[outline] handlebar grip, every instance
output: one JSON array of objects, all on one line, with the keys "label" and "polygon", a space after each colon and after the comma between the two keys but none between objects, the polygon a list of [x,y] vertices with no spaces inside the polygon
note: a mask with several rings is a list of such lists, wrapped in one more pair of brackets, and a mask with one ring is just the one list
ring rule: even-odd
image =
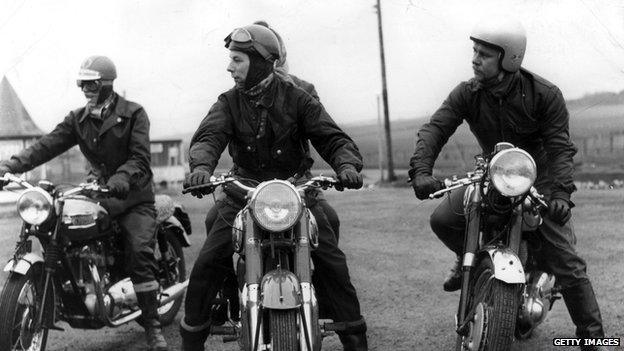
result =
[{"label": "handlebar grip", "polygon": [[202,194],[209,194],[213,192],[215,186],[211,183],[207,184],[205,184],[194,186],[189,187],[182,190],[182,194],[192,193],[193,192],[198,191],[198,190],[202,192]]}]

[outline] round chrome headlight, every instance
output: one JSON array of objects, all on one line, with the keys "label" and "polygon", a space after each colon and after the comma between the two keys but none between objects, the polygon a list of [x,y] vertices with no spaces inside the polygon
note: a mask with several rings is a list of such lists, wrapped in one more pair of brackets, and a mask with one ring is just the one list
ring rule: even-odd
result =
[{"label": "round chrome headlight", "polygon": [[536,164],[530,154],[525,151],[518,148],[511,148],[499,152],[494,156],[490,162],[489,169],[490,178],[495,188],[503,195],[509,197],[514,197],[524,194],[529,191],[536,178]]},{"label": "round chrome headlight", "polygon": [[299,220],[302,210],[302,201],[296,189],[290,183],[279,180],[273,180],[259,185],[252,196],[251,209],[254,218],[257,224],[265,230],[274,231],[283,231],[293,226]]},{"label": "round chrome headlight", "polygon": [[17,211],[21,218],[26,222],[33,225],[39,225],[49,218],[53,210],[53,198],[46,192],[39,188],[34,188],[24,191],[17,201]]}]

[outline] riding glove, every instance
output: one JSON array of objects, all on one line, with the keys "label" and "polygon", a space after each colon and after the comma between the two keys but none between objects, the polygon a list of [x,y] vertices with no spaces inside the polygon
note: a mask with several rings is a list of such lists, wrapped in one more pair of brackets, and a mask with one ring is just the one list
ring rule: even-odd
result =
[{"label": "riding glove", "polygon": [[435,192],[444,188],[443,182],[430,175],[415,175],[411,182],[415,194],[418,199],[423,200],[428,199],[430,194]]},{"label": "riding glove", "polygon": [[[201,168],[197,167],[192,172],[187,175],[183,184],[183,188],[185,189],[187,188],[205,184],[209,182],[211,177],[212,177],[212,173]],[[205,194],[201,191],[191,191],[191,195],[201,198]]]},{"label": "riding glove", "polygon": [[341,167],[338,173],[338,179],[341,184],[344,188],[355,189],[360,189],[363,185],[363,178],[361,174],[357,172],[356,168],[350,164],[345,164],[341,166]]},{"label": "riding glove", "polygon": [[571,217],[571,209],[573,205],[569,200],[560,198],[551,198],[549,204],[549,208],[548,212],[551,219],[558,224],[563,225],[568,222]]},{"label": "riding glove", "polygon": [[130,186],[128,179],[129,177],[124,173],[117,173],[110,177],[106,185],[109,189],[109,192],[111,196],[121,199],[125,199],[128,197]]}]

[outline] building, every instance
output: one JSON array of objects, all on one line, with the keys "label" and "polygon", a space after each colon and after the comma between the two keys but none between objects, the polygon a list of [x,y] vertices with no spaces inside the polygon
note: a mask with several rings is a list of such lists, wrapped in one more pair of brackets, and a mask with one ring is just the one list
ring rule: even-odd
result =
[{"label": "building", "polygon": [[[27,147],[44,134],[35,124],[16,93],[6,77],[4,77],[0,83],[0,126],[0,160],[5,160]],[[34,177],[38,179],[46,177],[46,166],[44,165],[26,174],[26,179]]]},{"label": "building", "polygon": [[157,187],[165,188],[174,187],[180,187],[184,181],[186,168],[186,164],[182,150],[182,139],[156,139],[151,141],[150,149],[151,153],[151,164],[154,175],[154,182]]}]

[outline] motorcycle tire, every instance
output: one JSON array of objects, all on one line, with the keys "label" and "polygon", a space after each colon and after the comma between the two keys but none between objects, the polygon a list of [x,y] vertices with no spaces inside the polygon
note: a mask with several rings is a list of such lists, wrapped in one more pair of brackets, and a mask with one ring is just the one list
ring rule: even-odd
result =
[{"label": "motorcycle tire", "polygon": [[[165,262],[159,247],[155,247],[155,256],[159,272],[158,278],[162,291],[172,285],[186,280],[186,268],[185,259],[182,246],[180,242],[171,228],[167,228],[157,235],[164,235],[165,242],[168,246],[167,248],[170,258],[170,262]],[[171,324],[179,311],[185,295],[181,294],[178,298],[158,308],[161,326],[166,326]],[[144,322],[143,317],[138,317],[136,322],[143,326]],[[169,273],[169,279],[164,275]]]},{"label": "motorcycle tire", "polygon": [[[44,276],[43,263],[35,263],[25,275],[14,273],[10,274],[3,288],[0,298],[0,351],[24,350],[45,351],[49,329],[34,325],[41,310],[41,305],[43,294]],[[48,290],[44,308],[43,323],[50,328],[54,320],[54,289],[51,283]]]},{"label": "motorcycle tire", "polygon": [[[472,276],[473,278],[470,285],[472,294],[469,303],[468,311],[474,310],[478,304],[484,305],[485,315],[483,329],[483,337],[481,337],[480,346],[473,346],[471,349],[489,351],[498,351],[509,350],[514,339],[514,334],[517,315],[520,302],[519,286],[516,284],[508,284],[494,278],[494,270],[491,262],[488,258],[479,262]],[[456,345],[456,350],[461,351],[470,349],[464,347],[462,337],[459,335]]]},{"label": "motorcycle tire", "polygon": [[287,310],[269,310],[269,317],[271,341],[271,351],[281,351],[298,350],[299,346],[298,336],[297,310],[293,309]]}]

